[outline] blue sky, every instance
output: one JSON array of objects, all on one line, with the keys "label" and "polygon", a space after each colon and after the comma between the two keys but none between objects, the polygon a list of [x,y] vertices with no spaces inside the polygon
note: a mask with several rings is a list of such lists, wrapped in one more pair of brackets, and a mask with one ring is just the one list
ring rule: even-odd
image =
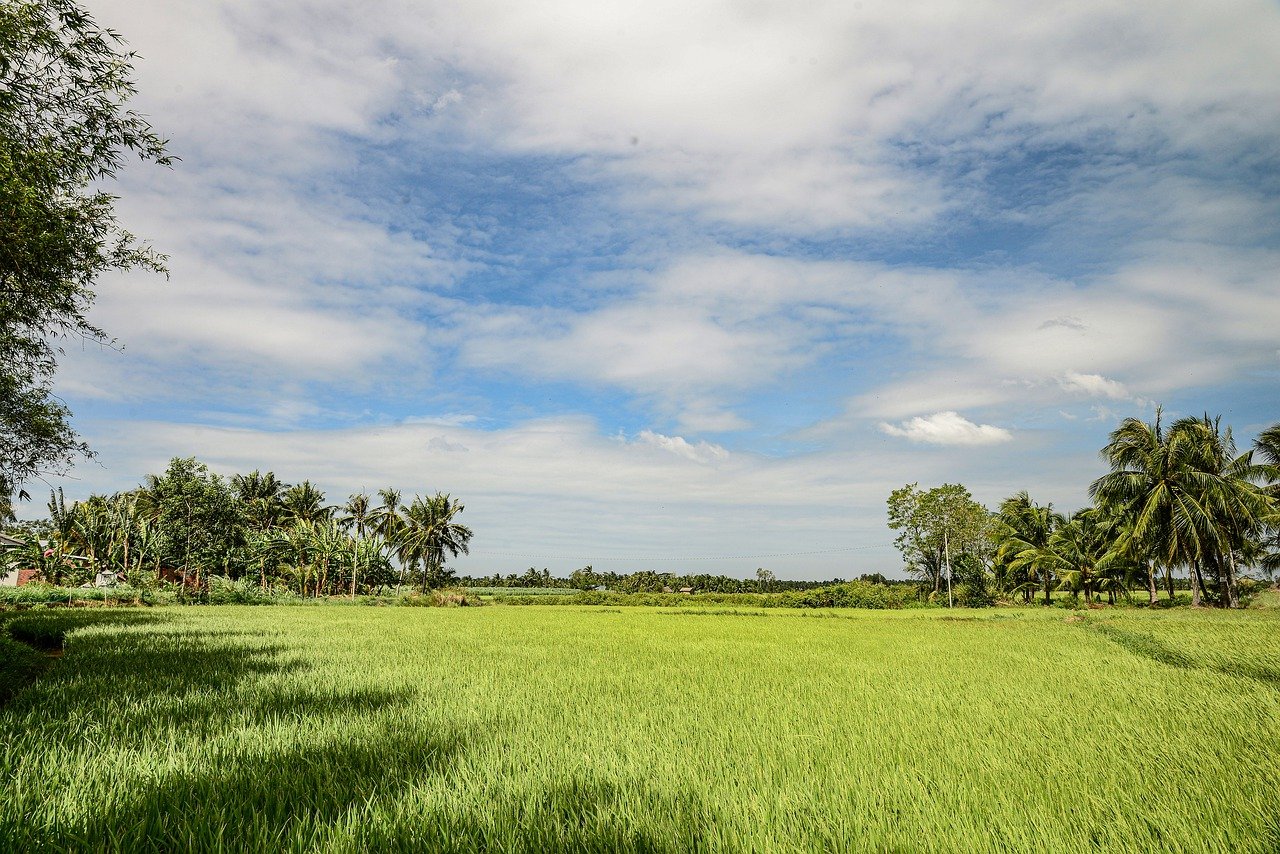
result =
[{"label": "blue sky", "polygon": [[104,280],[94,316],[125,348],[68,352],[59,387],[99,457],[62,484],[71,496],[129,487],[176,455],[196,455],[222,473],[272,467],[284,480],[315,479],[336,501],[355,489],[445,490],[462,498],[477,537],[460,570],[697,568],[745,575],[764,565],[785,577],[831,577],[897,569],[883,501],[900,484],[962,482],[990,506],[1021,488],[1066,510],[1081,505],[1108,431],[1126,414],[1222,412],[1243,441],[1280,417],[1280,7],[1271,2],[1070,3],[701,3],[199,3],[96,0],[89,6],[139,52],[137,104],[183,159],[173,170],[129,168],[118,183],[122,220],[172,257],[170,281],[136,273]]}]

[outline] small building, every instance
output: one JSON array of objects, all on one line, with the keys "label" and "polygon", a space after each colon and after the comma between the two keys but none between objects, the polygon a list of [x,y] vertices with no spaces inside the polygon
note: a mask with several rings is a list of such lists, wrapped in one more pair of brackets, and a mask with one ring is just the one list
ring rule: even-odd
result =
[{"label": "small building", "polygon": [[[0,586],[19,586],[25,583],[37,573],[33,570],[12,569],[7,571],[0,571]],[[0,533],[0,553],[26,548],[26,543],[10,536]]]}]

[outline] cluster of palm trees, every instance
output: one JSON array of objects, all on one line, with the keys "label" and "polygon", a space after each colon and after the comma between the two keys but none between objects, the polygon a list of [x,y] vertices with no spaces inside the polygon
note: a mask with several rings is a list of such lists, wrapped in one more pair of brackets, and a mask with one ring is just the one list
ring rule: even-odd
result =
[{"label": "cluster of palm trees", "polygon": [[1143,586],[1152,605],[1158,600],[1158,580],[1162,576],[1170,599],[1174,598],[1174,573],[1186,573],[1194,606],[1210,600],[1223,607],[1239,607],[1241,568],[1256,567],[1271,575],[1280,565],[1280,423],[1262,432],[1252,448],[1240,452],[1229,429],[1210,416],[1180,418],[1167,426],[1159,409],[1152,423],[1129,417],[1112,432],[1102,454],[1112,470],[1093,482],[1088,490],[1095,505],[1067,516],[1032,501],[1025,491],[1004,501],[996,514],[994,532],[997,548],[992,568],[1005,589],[1020,590],[1028,600],[1034,587],[1043,591],[1047,603],[1053,586],[1083,592],[1087,601],[1105,593],[1113,603],[1118,595]]},{"label": "cluster of palm trees", "polygon": [[39,569],[45,581],[56,584],[80,583],[99,573],[119,574],[138,584],[164,579],[202,587],[213,576],[270,590],[287,589],[305,596],[347,595],[415,582],[425,590],[446,585],[454,577],[446,561],[468,551],[473,531],[457,520],[465,506],[445,493],[414,497],[405,504],[398,489],[382,489],[375,498],[364,492],[353,494],[341,505],[328,505],[324,493],[307,480],[292,486],[281,482],[273,473],[256,471],[224,481],[216,476],[205,477],[202,490],[188,490],[175,501],[166,487],[172,475],[150,475],[138,489],[67,504],[60,491],[51,494],[48,522],[28,537],[28,548],[11,551],[4,557],[11,566]]}]

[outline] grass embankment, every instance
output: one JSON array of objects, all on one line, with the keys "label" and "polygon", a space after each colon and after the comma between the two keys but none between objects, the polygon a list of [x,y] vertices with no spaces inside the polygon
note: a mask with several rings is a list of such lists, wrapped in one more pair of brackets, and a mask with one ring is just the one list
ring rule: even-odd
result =
[{"label": "grass embankment", "polygon": [[0,850],[116,850],[691,850],[1063,851],[1138,850],[1260,852],[1280,849],[1280,631],[1279,613],[1113,612],[1079,619],[1059,610],[963,612],[607,610],[565,608],[375,609],[166,608],[16,617],[19,630],[44,634],[86,618],[100,621],[66,635],[65,656],[0,712]]}]

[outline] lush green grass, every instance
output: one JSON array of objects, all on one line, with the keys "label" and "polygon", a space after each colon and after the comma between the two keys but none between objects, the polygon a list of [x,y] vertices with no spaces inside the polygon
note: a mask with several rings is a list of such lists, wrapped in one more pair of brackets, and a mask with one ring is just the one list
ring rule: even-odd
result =
[{"label": "lush green grass", "polygon": [[0,850],[547,850],[1194,851],[1259,852],[1280,850],[1280,612],[1110,612],[1079,617],[1057,609],[960,612],[620,610],[561,607],[413,609],[209,607],[20,616],[17,634],[48,639],[63,621],[97,620],[67,636],[65,655],[0,713]]}]

